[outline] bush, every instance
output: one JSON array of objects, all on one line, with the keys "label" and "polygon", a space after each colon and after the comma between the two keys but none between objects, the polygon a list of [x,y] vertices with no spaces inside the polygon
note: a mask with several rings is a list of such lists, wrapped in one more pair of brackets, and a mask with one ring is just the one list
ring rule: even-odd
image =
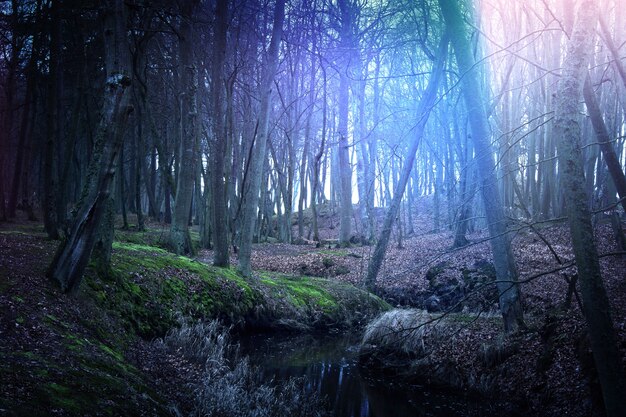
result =
[{"label": "bush", "polygon": [[168,350],[184,355],[188,360],[204,362],[204,371],[200,380],[194,388],[194,401],[190,415],[208,417],[268,417],[275,416],[308,417],[324,416],[326,407],[321,398],[317,394],[306,391],[306,378],[292,378],[286,381],[264,381],[260,369],[250,364],[248,358],[239,356],[238,347],[230,342],[229,328],[222,326],[217,320],[205,323],[200,322],[192,324],[183,322],[179,328],[172,329],[161,342]]}]

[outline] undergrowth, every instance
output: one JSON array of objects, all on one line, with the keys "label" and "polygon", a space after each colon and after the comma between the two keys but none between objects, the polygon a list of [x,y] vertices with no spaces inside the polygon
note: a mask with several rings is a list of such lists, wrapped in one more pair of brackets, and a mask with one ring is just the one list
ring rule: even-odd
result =
[{"label": "undergrowth", "polygon": [[320,417],[326,415],[324,400],[317,394],[306,391],[306,378],[292,378],[286,381],[272,381],[264,383],[260,369],[250,364],[247,357],[241,357],[237,345],[231,343],[229,332],[230,328],[223,326],[217,319],[209,322],[199,322],[191,323],[183,321],[180,327],[171,329],[163,339],[158,342],[168,351],[180,353],[189,361],[204,363],[204,369],[199,382],[193,387],[194,393],[190,416],[249,417],[266,417],[279,416],[302,417]]}]

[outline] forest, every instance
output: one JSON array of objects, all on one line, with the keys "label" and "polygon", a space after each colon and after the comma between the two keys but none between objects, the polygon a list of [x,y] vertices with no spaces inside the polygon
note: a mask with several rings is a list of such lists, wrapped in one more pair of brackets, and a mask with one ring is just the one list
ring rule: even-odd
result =
[{"label": "forest", "polygon": [[329,416],[352,417],[456,416],[626,416],[626,0],[0,0],[0,416]]}]

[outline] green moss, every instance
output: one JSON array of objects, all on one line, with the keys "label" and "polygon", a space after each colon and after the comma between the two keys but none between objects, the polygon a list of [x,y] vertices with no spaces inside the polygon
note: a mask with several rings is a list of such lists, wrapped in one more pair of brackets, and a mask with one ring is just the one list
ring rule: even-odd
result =
[{"label": "green moss", "polygon": [[86,280],[93,299],[112,314],[129,329],[147,338],[161,336],[176,323],[177,312],[196,318],[233,317],[233,319],[243,317],[253,309],[258,294],[247,281],[240,276],[234,268],[220,268],[209,266],[183,256],[178,256],[158,248],[134,243],[115,242],[112,260],[112,268],[117,279],[116,285],[109,285],[93,275]]},{"label": "green moss", "polygon": [[265,301],[275,308],[280,319],[297,320],[306,326],[321,327],[346,327],[364,325],[366,321],[383,311],[389,309],[389,305],[377,297],[350,285],[323,278],[305,277],[293,277],[279,274],[261,273],[260,282],[269,294]]},{"label": "green moss", "polygon": [[[92,276],[86,280],[93,299],[128,330],[149,339],[161,336],[176,323],[177,314],[200,319],[220,318],[233,322],[253,322],[259,320],[270,327],[272,321],[290,320],[302,321],[305,326],[311,323],[322,327],[329,323],[352,322],[350,308],[365,316],[372,316],[389,307],[381,300],[352,286],[322,279],[262,273],[260,279],[244,279],[235,268],[220,268],[207,265],[186,257],[172,254],[159,248],[138,243],[116,242],[113,247],[112,267],[118,283],[111,284]],[[258,317],[249,321],[252,316]]]},{"label": "green moss", "polygon": [[73,413],[77,413],[80,411],[81,407],[76,398],[72,398],[72,390],[67,387],[53,382],[46,385],[44,389],[49,395],[50,402],[53,407],[62,409]]},{"label": "green moss", "polygon": [[54,327],[62,329],[69,329],[69,324],[58,318],[54,315],[49,313],[44,315],[44,322]]}]

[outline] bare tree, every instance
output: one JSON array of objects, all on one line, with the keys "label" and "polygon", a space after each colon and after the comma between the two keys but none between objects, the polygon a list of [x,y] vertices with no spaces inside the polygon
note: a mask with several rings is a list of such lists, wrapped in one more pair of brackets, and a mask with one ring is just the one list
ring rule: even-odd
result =
[{"label": "bare tree", "polygon": [[454,49],[457,63],[462,78],[461,83],[464,99],[468,113],[481,183],[481,190],[487,218],[496,273],[500,307],[503,317],[505,331],[514,331],[524,326],[519,286],[517,282],[517,273],[498,185],[489,132],[488,123],[483,96],[483,92],[480,86],[480,75],[467,36],[467,29],[461,13],[460,3],[450,0],[439,0],[439,4],[450,35],[451,43]]},{"label": "bare tree", "polygon": [[263,173],[263,167],[266,156],[269,126],[270,108],[270,102],[273,84],[278,65],[278,52],[281,41],[285,7],[285,0],[277,0],[275,6],[271,41],[264,64],[264,69],[261,83],[260,108],[253,150],[249,164],[248,182],[244,184],[242,209],[241,236],[239,255],[239,270],[248,277],[252,274],[250,262],[252,247],[253,232],[257,218],[257,210],[259,203],[259,195]]},{"label": "bare tree", "polygon": [[607,416],[612,417],[622,416],[626,407],[626,383],[621,363],[621,358],[617,345],[607,296],[602,280],[597,249],[595,243],[586,189],[581,146],[581,129],[578,114],[580,109],[579,105],[590,54],[593,49],[594,30],[598,21],[598,9],[594,1],[586,0],[579,5],[579,16],[569,41],[561,78],[558,85],[555,103],[554,133],[558,140],[558,154],[561,184],[563,191],[581,289],[583,304],[583,312],[588,325],[593,355],[601,384]]},{"label": "bare tree", "polygon": [[437,61],[434,65],[427,87],[423,94],[418,107],[418,120],[413,139],[409,147],[400,176],[394,187],[394,195],[390,206],[387,211],[380,235],[373,254],[369,262],[367,276],[365,280],[365,285],[370,291],[374,291],[376,287],[376,279],[387,248],[393,223],[397,218],[403,196],[414,165],[415,156],[431,111],[435,101],[436,95],[443,72],[448,44],[448,37],[444,35],[440,43],[439,51]]}]

